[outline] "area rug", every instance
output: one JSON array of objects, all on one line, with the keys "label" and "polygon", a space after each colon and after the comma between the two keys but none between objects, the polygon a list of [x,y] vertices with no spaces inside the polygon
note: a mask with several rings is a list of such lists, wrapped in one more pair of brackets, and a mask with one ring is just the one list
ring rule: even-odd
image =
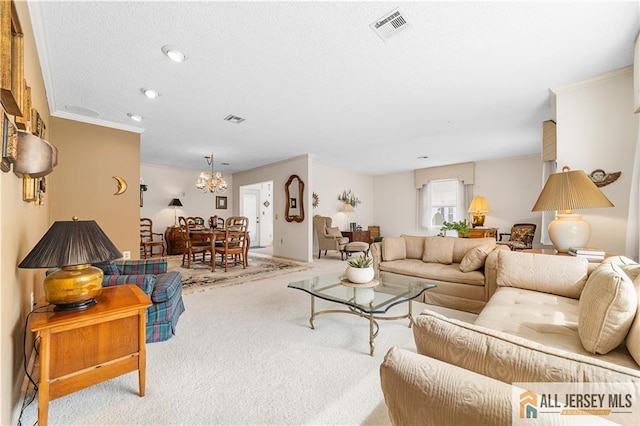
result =
[{"label": "area rug", "polygon": [[224,267],[217,266],[216,271],[212,273],[210,263],[192,262],[190,269],[182,265],[182,255],[172,256],[167,257],[169,271],[179,271],[182,276],[183,292],[191,292],[213,287],[221,287],[239,284],[247,282],[311,269],[312,265],[281,258],[255,253],[249,253],[247,269],[243,269],[241,265],[229,266],[228,272],[224,272]]}]

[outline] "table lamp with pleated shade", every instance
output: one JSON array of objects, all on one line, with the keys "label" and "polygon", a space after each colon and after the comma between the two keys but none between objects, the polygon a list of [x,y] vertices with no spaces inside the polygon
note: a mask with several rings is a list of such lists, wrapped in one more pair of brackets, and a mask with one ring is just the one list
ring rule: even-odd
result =
[{"label": "table lamp with pleated shade", "polygon": [[531,211],[557,211],[556,218],[549,225],[548,232],[553,245],[558,252],[566,252],[572,247],[586,247],[591,235],[591,225],[582,219],[582,215],[571,213],[575,209],[583,209],[609,207],[613,207],[613,204],[591,180],[583,170],[569,170],[550,175]]}]

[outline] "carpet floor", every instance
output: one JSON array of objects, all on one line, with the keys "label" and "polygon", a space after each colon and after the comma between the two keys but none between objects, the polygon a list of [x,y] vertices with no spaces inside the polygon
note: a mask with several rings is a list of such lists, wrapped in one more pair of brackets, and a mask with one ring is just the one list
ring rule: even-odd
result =
[{"label": "carpet floor", "polygon": [[206,263],[199,260],[192,263],[190,269],[182,265],[182,255],[167,257],[169,271],[177,270],[182,274],[183,293],[201,290],[204,287],[221,287],[245,283],[253,281],[311,269],[311,265],[287,259],[279,258],[260,253],[250,252],[248,256],[248,265],[246,269],[239,265],[229,266],[226,273],[223,266],[218,265],[215,272],[211,272],[210,257],[206,257]]},{"label": "carpet floor", "polygon": [[[321,274],[343,271],[346,263],[334,258],[323,258],[312,263],[312,269],[227,287],[212,287],[183,295],[186,309],[177,326],[177,335],[166,341],[147,345],[147,384],[145,398],[138,397],[137,373],[130,373],[50,402],[48,419],[51,424],[80,425],[152,424],[157,425],[192,424],[251,425],[375,425],[390,425],[380,386],[379,367],[386,353],[393,345],[415,351],[412,333],[405,321],[385,321],[381,323],[374,356],[368,354],[368,321],[351,315],[325,315],[315,321],[316,330],[309,328],[310,297],[307,293],[286,287],[289,282]],[[37,421],[37,401],[24,410],[21,423],[31,425]],[[430,306],[435,311],[464,320],[473,321],[475,315]],[[405,313],[406,305],[397,305],[389,314]],[[335,305],[325,301],[317,301],[317,309]],[[415,303],[414,312],[418,313],[429,305]]]}]

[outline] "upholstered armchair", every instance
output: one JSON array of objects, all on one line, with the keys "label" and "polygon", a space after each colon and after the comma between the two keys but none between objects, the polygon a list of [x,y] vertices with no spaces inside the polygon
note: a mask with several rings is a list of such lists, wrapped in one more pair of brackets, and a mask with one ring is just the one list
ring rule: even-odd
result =
[{"label": "upholstered armchair", "polygon": [[325,250],[325,257],[327,254],[327,250],[338,250],[341,254],[349,240],[347,237],[343,237],[338,227],[332,227],[332,218],[318,215],[313,216],[313,222],[318,242],[318,259],[320,259],[322,250]]},{"label": "upholstered armchair", "polygon": [[[509,246],[512,251],[515,250],[531,249],[533,246],[533,241],[537,224],[525,223],[520,223],[518,224],[514,224],[510,233],[499,233],[499,240],[497,243]],[[509,240],[503,241],[503,236],[509,236]]]}]

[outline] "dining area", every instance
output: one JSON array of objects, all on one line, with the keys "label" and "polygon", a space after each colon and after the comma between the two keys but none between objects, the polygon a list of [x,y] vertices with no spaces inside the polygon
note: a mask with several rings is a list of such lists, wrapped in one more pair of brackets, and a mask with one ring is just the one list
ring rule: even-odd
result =
[{"label": "dining area", "polygon": [[225,219],[217,216],[211,216],[207,222],[202,217],[186,217],[178,216],[179,237],[182,241],[182,267],[190,269],[197,263],[209,263],[213,273],[219,265],[227,273],[230,267],[241,266],[246,269],[248,265],[248,252],[250,244],[249,231],[249,219],[244,216],[232,216]]}]

